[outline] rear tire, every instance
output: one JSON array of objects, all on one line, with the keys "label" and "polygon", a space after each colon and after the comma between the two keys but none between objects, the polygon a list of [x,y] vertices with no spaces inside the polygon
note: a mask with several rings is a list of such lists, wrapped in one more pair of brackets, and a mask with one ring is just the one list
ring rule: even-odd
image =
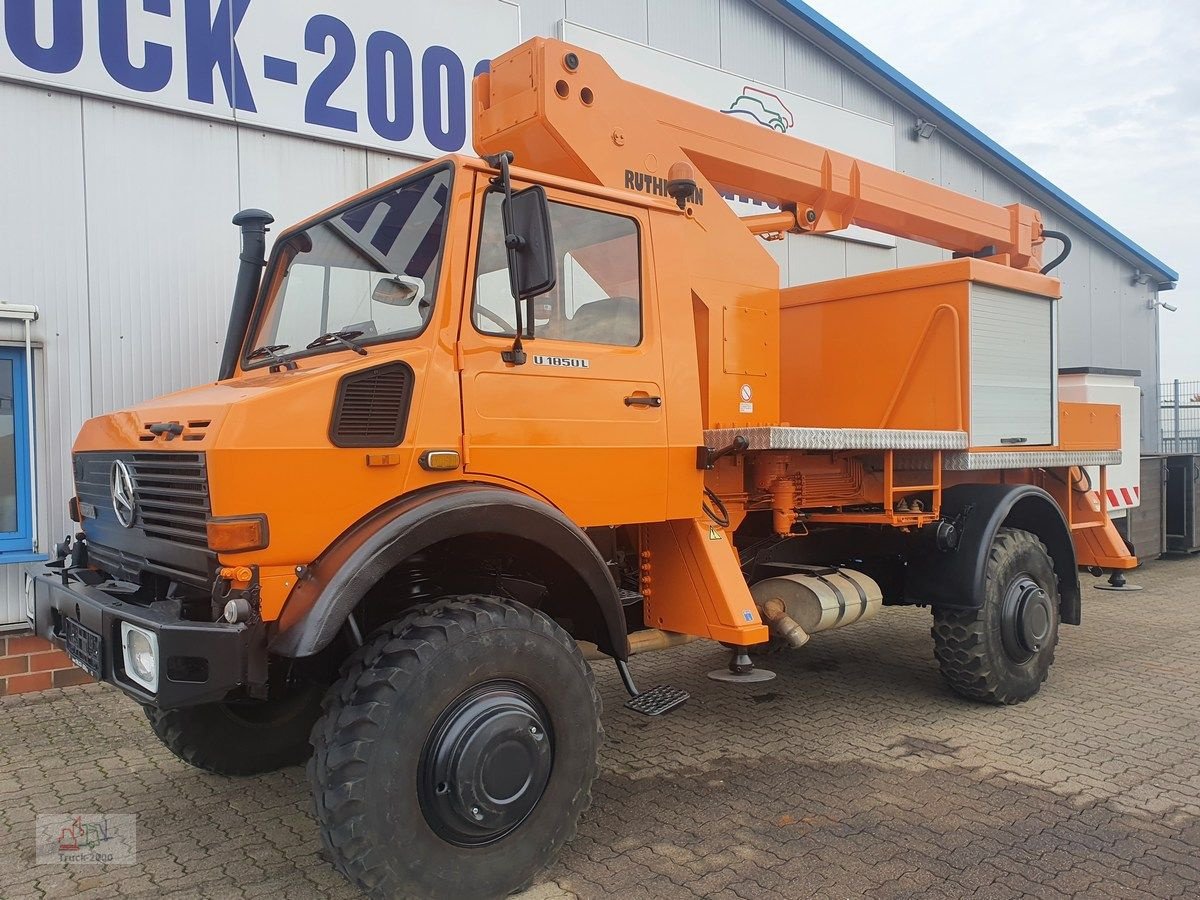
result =
[{"label": "rear tire", "polygon": [[969,699],[994,704],[1017,704],[1035,695],[1048,676],[1058,639],[1059,598],[1053,562],[1045,546],[1031,532],[1010,528],[1000,528],[987,559],[985,589],[980,608],[967,610],[935,608],[932,634],[941,673],[955,692]]},{"label": "rear tire", "polygon": [[346,661],[341,679],[327,694],[324,715],[313,731],[314,754],[308,768],[324,844],[338,869],[372,897],[501,897],[530,884],[573,835],[580,815],[588,807],[601,739],[600,705],[591,670],[571,637],[546,616],[520,604],[492,597],[472,595],[444,600],[386,626]]},{"label": "rear tire", "polygon": [[312,754],[308,735],[320,714],[324,685],[301,684],[286,696],[273,700],[207,704],[177,709],[161,710],[147,706],[144,711],[155,734],[174,755],[194,767],[220,775],[251,776],[303,763]]}]

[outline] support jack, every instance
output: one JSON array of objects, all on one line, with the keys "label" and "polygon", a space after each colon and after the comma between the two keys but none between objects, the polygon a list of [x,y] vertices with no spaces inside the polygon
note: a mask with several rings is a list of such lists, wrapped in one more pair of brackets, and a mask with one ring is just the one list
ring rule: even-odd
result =
[{"label": "support jack", "polygon": [[1094,589],[1106,591],[1134,592],[1143,590],[1143,586],[1127,583],[1124,574],[1118,570],[1111,573],[1107,583],[1094,585]]},{"label": "support jack", "polygon": [[759,683],[774,679],[777,674],[768,670],[756,668],[750,658],[745,648],[734,648],[731,652],[731,657],[727,669],[713,670],[707,673],[707,677],[713,680],[729,683]]}]

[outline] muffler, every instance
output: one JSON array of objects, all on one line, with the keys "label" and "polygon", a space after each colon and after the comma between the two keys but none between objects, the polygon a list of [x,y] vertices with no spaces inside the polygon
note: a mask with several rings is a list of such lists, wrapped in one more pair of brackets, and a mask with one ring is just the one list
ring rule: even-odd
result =
[{"label": "muffler", "polygon": [[758,582],[751,587],[751,593],[762,617],[774,633],[794,647],[803,647],[811,635],[869,619],[876,613],[882,604],[882,591],[876,582],[867,575],[852,569],[812,566],[792,574],[770,578]]}]

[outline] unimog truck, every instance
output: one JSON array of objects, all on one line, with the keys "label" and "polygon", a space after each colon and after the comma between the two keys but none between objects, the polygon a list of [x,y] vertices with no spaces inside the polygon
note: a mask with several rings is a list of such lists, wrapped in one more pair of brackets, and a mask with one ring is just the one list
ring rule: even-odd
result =
[{"label": "unimog truck", "polygon": [[[34,582],[36,631],[64,644],[78,665],[143,705],[152,731],[183,761],[221,775],[248,775],[308,761],[318,825],[335,865],[373,897],[501,896],[531,882],[571,836],[589,800],[601,741],[600,704],[590,665],[616,664],[636,714],[663,715],[687,698],[671,685],[638,690],[635,654],[705,638],[728,648],[727,691],[769,676],[759,649],[800,648],[814,635],[910,604],[931,609],[933,650],[950,688],[969,699],[1005,705],[1030,699],[1046,680],[1063,626],[1081,623],[1080,570],[1117,572],[1137,565],[1105,510],[1105,467],[1120,461],[1119,408],[1058,400],[1056,336],[1060,283],[1043,260],[1044,242],[1068,243],[1027,206],[1000,207],[830,151],[749,120],[691,104],[620,79],[598,54],[537,38],[500,57],[474,81],[474,147],[479,155],[442,157],[278,233],[266,259],[269,214],[244,210],[239,275],[217,381],[87,421],[74,446],[74,531],[51,570]],[[855,224],[950,250],[944,262],[782,289],[766,240],[837,232]],[[768,202],[775,211],[739,219],[723,192]]]}]

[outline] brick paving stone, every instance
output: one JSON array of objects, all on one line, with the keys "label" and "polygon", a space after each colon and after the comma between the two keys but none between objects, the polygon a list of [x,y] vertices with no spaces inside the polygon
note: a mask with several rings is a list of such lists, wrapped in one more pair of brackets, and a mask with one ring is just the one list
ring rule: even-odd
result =
[{"label": "brick paving stone", "polygon": [[[692,693],[692,702],[666,718],[649,720],[623,710],[623,693],[611,664],[596,664],[607,738],[593,802],[573,843],[522,900],[621,898],[979,897],[1163,897],[1200,895],[1200,614],[1200,559],[1150,562],[1135,577],[1147,590],[1131,597],[1093,591],[1085,576],[1084,627],[1063,629],[1056,665],[1040,696],[1023,705],[999,709],[969,704],[944,688],[933,660],[927,611],[887,610],[870,623],[819,636],[804,650],[769,658],[776,681],[742,688],[710,682],[704,672],[723,665],[726,651],[708,642],[633,659],[631,666],[640,682],[676,684]],[[0,699],[0,897],[354,898],[359,895],[321,856],[304,771],[298,768],[250,779],[222,779],[187,768],[155,741],[139,709],[113,688],[86,685]],[[36,866],[33,822],[38,814],[71,812],[137,813],[139,844],[137,864],[123,867]]]}]

